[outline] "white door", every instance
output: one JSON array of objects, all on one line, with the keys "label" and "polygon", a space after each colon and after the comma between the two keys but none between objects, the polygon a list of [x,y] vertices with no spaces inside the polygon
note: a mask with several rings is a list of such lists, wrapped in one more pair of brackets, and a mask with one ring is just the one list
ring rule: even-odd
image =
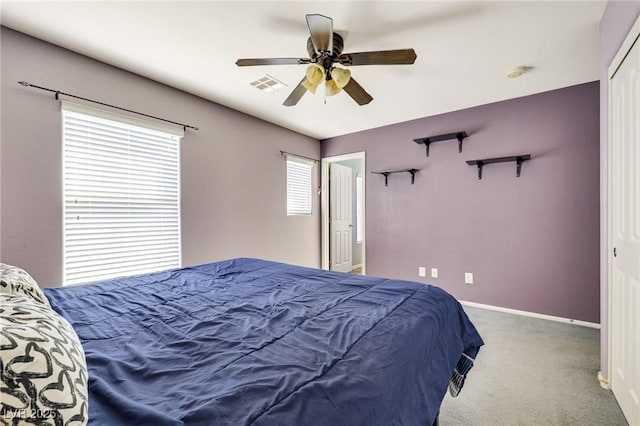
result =
[{"label": "white door", "polygon": [[611,257],[610,262],[610,299],[611,366],[610,379],[612,389],[630,425],[640,425],[640,42],[636,42],[610,82],[610,124],[611,129],[610,172],[611,221],[610,230]]},{"label": "white door", "polygon": [[348,272],[352,270],[352,238],[353,233],[352,210],[352,169],[348,167],[335,163],[331,163],[329,171],[330,189],[329,199],[330,209],[330,269],[335,271]]}]

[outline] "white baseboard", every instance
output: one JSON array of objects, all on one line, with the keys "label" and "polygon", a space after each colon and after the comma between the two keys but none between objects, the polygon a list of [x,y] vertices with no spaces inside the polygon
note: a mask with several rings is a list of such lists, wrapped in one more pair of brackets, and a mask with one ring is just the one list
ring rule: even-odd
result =
[{"label": "white baseboard", "polygon": [[513,309],[500,307],[491,305],[482,304],[474,302],[460,301],[462,305],[496,311],[514,314],[524,316],[572,324],[593,328],[600,329],[600,324],[584,321],[548,315]]}]

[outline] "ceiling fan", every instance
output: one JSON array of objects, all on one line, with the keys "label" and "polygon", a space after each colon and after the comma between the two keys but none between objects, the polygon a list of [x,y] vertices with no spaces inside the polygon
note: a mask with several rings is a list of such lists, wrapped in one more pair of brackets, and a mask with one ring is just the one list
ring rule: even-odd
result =
[{"label": "ceiling fan", "polygon": [[329,97],[338,93],[343,89],[359,105],[368,104],[373,98],[352,78],[349,70],[335,66],[337,63],[344,66],[414,64],[417,56],[414,49],[406,49],[349,53],[342,53],[343,47],[343,37],[333,31],[333,19],[319,14],[307,14],[306,19],[310,34],[307,43],[308,58],[265,58],[239,59],[235,62],[237,66],[279,65],[298,64],[309,64],[304,77],[284,102],[283,106],[295,106],[307,91],[314,93],[323,80],[325,81],[325,92]]}]

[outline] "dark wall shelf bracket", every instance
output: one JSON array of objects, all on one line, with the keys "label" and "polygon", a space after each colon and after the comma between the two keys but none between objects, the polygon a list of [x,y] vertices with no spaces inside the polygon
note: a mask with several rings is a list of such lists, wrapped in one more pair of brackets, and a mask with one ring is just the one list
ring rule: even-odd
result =
[{"label": "dark wall shelf bracket", "polygon": [[388,186],[388,177],[390,174],[397,173],[402,173],[406,172],[411,174],[411,184],[414,184],[415,178],[415,174],[420,170],[416,169],[412,168],[413,169],[392,170],[378,171],[374,171],[371,173],[383,175],[385,179],[385,186]]},{"label": "dark wall shelf bracket", "polygon": [[433,136],[423,138],[415,139],[413,140],[418,144],[424,144],[426,149],[426,156],[429,157],[429,149],[431,143],[436,142],[447,140],[451,140],[458,139],[458,152],[461,153],[462,151],[462,146],[463,140],[469,135],[464,131],[460,132],[446,134]]},{"label": "dark wall shelf bracket", "polygon": [[523,162],[531,159],[531,154],[524,154],[522,155],[508,156],[504,157],[484,158],[486,159],[471,160],[465,161],[469,165],[476,165],[478,169],[478,179],[482,179],[482,170],[484,165],[488,164],[515,161],[516,163],[516,176],[519,177],[521,172],[521,167]]}]

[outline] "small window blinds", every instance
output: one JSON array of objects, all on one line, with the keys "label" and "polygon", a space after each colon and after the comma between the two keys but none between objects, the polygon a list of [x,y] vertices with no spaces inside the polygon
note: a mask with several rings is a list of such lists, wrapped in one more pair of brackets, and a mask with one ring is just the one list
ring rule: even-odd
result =
[{"label": "small window blinds", "polygon": [[300,158],[288,154],[286,158],[287,168],[287,215],[312,215],[312,175],[311,173],[314,162]]},{"label": "small window blinds", "polygon": [[180,225],[179,142],[183,130],[155,124],[74,104],[63,102],[63,143],[64,285],[149,272],[180,266]]}]

